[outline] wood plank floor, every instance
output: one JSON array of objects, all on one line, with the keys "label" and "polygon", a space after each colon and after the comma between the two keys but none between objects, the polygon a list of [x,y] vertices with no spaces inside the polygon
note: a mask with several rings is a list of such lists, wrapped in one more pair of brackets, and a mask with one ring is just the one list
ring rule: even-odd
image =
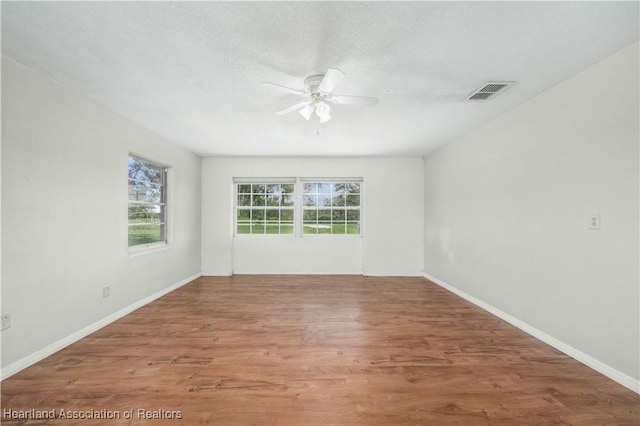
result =
[{"label": "wood plank floor", "polygon": [[[236,276],[201,278],[127,316],[2,382],[1,397],[4,425],[33,424],[121,424],[196,425],[200,424],[367,425],[427,424],[432,425],[640,425],[640,396],[423,278],[379,278],[351,276]],[[31,420],[10,419],[5,410],[28,411]],[[67,416],[120,417],[100,420],[60,418],[62,412]],[[52,409],[57,419],[33,419],[37,415],[50,415]]]}]

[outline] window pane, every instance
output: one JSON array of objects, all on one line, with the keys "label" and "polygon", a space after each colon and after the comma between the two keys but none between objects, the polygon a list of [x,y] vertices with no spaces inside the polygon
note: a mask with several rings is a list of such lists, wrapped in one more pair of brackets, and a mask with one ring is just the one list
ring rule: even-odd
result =
[{"label": "window pane", "polygon": [[159,203],[163,201],[162,198],[163,194],[162,190],[162,186],[156,184],[152,184],[148,182],[144,182],[132,180],[129,180],[129,200],[138,201],[148,202],[153,203]]},{"label": "window pane", "polygon": [[304,225],[303,228],[303,233],[306,234],[317,234],[317,226],[313,225]]},{"label": "window pane", "polygon": [[318,210],[318,220],[321,221],[326,221],[330,222],[331,220],[331,210]]},{"label": "window pane", "polygon": [[345,186],[348,193],[353,194],[359,194],[360,192],[360,183],[346,183]]},{"label": "window pane", "polygon": [[240,193],[251,193],[251,185],[249,184],[240,184],[239,183],[237,192]]},{"label": "window pane", "polygon": [[347,226],[346,233],[349,234],[360,234],[360,226],[359,222],[347,222]]},{"label": "window pane", "polygon": [[346,226],[344,223],[334,223],[332,226],[332,234],[345,234]]},{"label": "window pane", "polygon": [[266,223],[266,229],[265,227],[266,232],[264,233],[269,234],[279,234],[280,232],[280,226],[278,223],[272,224],[274,223]]},{"label": "window pane", "polygon": [[307,206],[317,206],[317,195],[311,195],[305,194],[304,197],[304,205]]},{"label": "window pane", "polygon": [[265,217],[265,211],[263,210],[259,210],[256,209],[252,210],[252,219],[254,222],[257,221],[264,221]]},{"label": "window pane", "polygon": [[303,214],[303,218],[305,222],[310,222],[308,221],[316,222],[317,220],[317,210],[304,210]]},{"label": "window pane", "polygon": [[346,191],[346,184],[344,183],[333,183],[332,186],[332,193],[335,195],[341,195],[345,193]]},{"label": "window pane", "polygon": [[134,156],[129,156],[128,161],[128,178],[162,185],[164,182],[164,167]]},{"label": "window pane", "polygon": [[319,194],[318,197],[318,206],[330,206],[331,204],[331,196],[328,194]]},{"label": "window pane", "polygon": [[347,197],[346,202],[347,206],[360,206],[360,196],[358,195],[347,195]]},{"label": "window pane", "polygon": [[330,194],[332,185],[331,183],[318,183],[318,192],[321,193],[325,193]]},{"label": "window pane", "polygon": [[332,218],[333,222],[339,221],[337,222],[343,222],[345,219],[345,211],[341,209],[335,209],[333,210],[332,211]]},{"label": "window pane", "polygon": [[293,223],[294,217],[294,210],[292,209],[281,209],[280,212],[281,221],[285,222],[289,222]]},{"label": "window pane", "polygon": [[332,206],[345,206],[346,202],[346,196],[344,195],[334,195],[332,198]]},{"label": "window pane", "polygon": [[128,212],[129,224],[136,223],[160,223],[162,210],[159,205],[153,205],[130,203],[129,205]]},{"label": "window pane", "polygon": [[256,222],[254,221],[251,226],[251,233],[254,234],[264,234],[265,232],[265,223],[263,222]]},{"label": "window pane", "polygon": [[276,207],[280,205],[280,201],[281,197],[280,194],[268,194],[266,198],[266,205],[269,206],[276,206]]},{"label": "window pane", "polygon": [[347,217],[346,217],[348,221],[359,221],[360,219],[360,211],[358,210],[347,210],[346,213]]},{"label": "window pane", "polygon": [[146,224],[134,225],[129,227],[128,240],[129,246],[152,243],[157,242],[164,241],[164,225],[157,223],[159,224]]},{"label": "window pane", "polygon": [[253,184],[252,187],[252,193],[257,194],[264,194],[266,185],[264,184]]},{"label": "window pane", "polygon": [[272,194],[279,193],[281,192],[279,184],[270,184],[266,185],[266,191],[268,194]]},{"label": "window pane", "polygon": [[280,228],[280,234],[293,234],[294,232],[294,227],[291,223],[291,225],[282,224]]},{"label": "window pane", "polygon": [[293,206],[294,204],[294,199],[293,195],[285,194],[287,195],[282,195],[282,199],[281,204],[283,206]]},{"label": "window pane", "polygon": [[326,222],[322,223],[318,223],[317,227],[318,231],[318,234],[331,234],[331,226],[330,222]]},{"label": "window pane", "polygon": [[292,194],[294,191],[294,184],[282,184],[281,187],[283,193]]},{"label": "window pane", "polygon": [[247,209],[238,209],[237,216],[238,221],[249,221],[251,216],[251,210]]},{"label": "window pane", "polygon": [[279,222],[280,216],[280,211],[278,210],[266,210],[266,220],[269,222]]},{"label": "window pane", "polygon": [[316,193],[318,184],[316,183],[305,183],[304,186],[304,193]]},{"label": "window pane", "polygon": [[249,194],[241,194],[239,195],[238,196],[238,206],[250,206],[251,204],[251,195]]},{"label": "window pane", "polygon": [[237,214],[237,234],[250,234],[251,214],[251,209],[238,209]]},{"label": "window pane", "polygon": [[252,197],[252,205],[255,206],[265,206],[266,199],[265,195],[261,195],[253,194]]}]

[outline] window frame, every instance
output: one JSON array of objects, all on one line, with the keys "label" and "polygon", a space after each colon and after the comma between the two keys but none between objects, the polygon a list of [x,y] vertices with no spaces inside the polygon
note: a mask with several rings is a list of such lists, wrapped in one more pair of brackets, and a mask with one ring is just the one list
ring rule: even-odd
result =
[{"label": "window frame", "polygon": [[[300,204],[301,219],[299,224],[300,234],[302,237],[337,236],[349,236],[358,237],[363,235],[362,217],[363,203],[362,195],[363,193],[363,178],[301,178],[300,181],[301,194],[302,200]],[[347,195],[355,195],[353,194],[345,194],[345,205],[336,207],[333,203],[333,187],[337,184],[348,184],[355,183],[359,185],[358,198],[359,202],[357,206],[347,206]],[[308,194],[305,190],[305,184],[316,184],[320,185],[325,184],[331,185],[330,192],[315,192],[318,196],[322,195],[327,196],[331,199],[331,204],[323,206],[317,205],[310,209],[306,204],[304,196]],[[320,223],[319,216],[321,210],[329,211],[330,218],[321,222],[329,225],[331,232],[333,229],[334,221],[334,211],[344,211],[345,218],[343,220],[345,227],[345,233],[320,232]],[[315,223],[318,228],[316,233],[305,233],[305,211],[318,211]],[[358,233],[347,233],[348,223],[358,223]],[[358,219],[349,221],[347,218],[347,211],[358,211]]]},{"label": "window frame", "polygon": [[[364,177],[319,177],[271,178],[263,177],[251,178],[233,177],[233,203],[233,237],[246,238],[276,237],[281,238],[362,238],[364,234]],[[238,191],[241,184],[294,184],[293,221],[293,233],[282,234],[278,233],[238,233],[238,221],[239,199],[238,194],[248,194]],[[358,233],[346,233],[347,220],[345,216],[345,233],[304,233],[304,187],[305,183],[326,183],[330,184],[359,183],[359,206],[353,206],[345,206],[341,209],[328,208],[334,210],[344,210],[346,215],[348,211],[358,211],[358,219],[351,222],[358,222]]]},{"label": "window frame", "polygon": [[[296,235],[297,207],[297,180],[294,178],[233,178],[233,237],[259,237],[269,236],[286,237],[292,237]],[[293,200],[291,206],[285,206],[281,205],[275,206],[268,206],[266,198],[267,193],[265,188],[265,206],[253,206],[253,195],[260,193],[248,192],[239,192],[240,185],[293,185]],[[253,233],[253,224],[251,219],[249,219],[249,233],[238,233],[239,219],[239,210],[248,210],[252,212],[261,210],[265,211],[265,216],[263,220],[265,225],[264,232],[258,233]],[[267,224],[266,211],[280,211],[278,225],[281,232],[283,224],[281,219],[283,210],[291,210],[293,215],[290,225],[291,229],[291,233],[269,233],[266,229]],[[239,195],[251,195],[251,200],[249,205],[239,205]],[[290,226],[286,222],[283,226]]]},{"label": "window frame", "polygon": [[[170,242],[170,225],[169,221],[171,217],[170,206],[170,179],[170,173],[171,167],[165,164],[130,151],[127,158],[127,189],[127,250],[130,255],[153,251],[168,247]],[[160,200],[157,202],[147,202],[131,199],[130,186],[132,180],[136,180],[139,182],[144,182],[144,180],[132,179],[129,174],[129,162],[131,158],[148,163],[155,168],[161,170],[161,175],[160,184],[152,183],[151,184],[160,186]],[[129,211],[131,207],[132,201],[136,204],[152,206],[158,206],[160,210],[158,225],[160,225],[162,240],[130,245],[130,228],[138,224],[130,222]],[[164,233],[161,232],[164,228]]]}]

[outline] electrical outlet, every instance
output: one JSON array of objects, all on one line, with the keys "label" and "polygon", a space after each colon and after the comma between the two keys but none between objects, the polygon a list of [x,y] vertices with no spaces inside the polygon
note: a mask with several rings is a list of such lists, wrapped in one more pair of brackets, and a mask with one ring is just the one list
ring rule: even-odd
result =
[{"label": "electrical outlet", "polygon": [[589,217],[589,229],[594,230],[599,230],[600,228],[600,215],[598,214],[591,214]]},{"label": "electrical outlet", "polygon": [[11,327],[11,321],[10,314],[4,314],[2,315],[1,316],[1,330],[5,330]]},{"label": "electrical outlet", "polygon": [[106,285],[107,286],[103,286],[103,298],[106,298],[110,296],[110,286]]}]

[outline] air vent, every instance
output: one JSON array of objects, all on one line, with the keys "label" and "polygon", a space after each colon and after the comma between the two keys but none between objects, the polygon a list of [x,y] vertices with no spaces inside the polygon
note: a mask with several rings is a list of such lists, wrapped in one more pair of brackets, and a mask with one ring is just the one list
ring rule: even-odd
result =
[{"label": "air vent", "polygon": [[484,83],[481,87],[473,92],[468,96],[468,100],[482,101],[487,100],[502,92],[515,83],[516,82],[503,82],[490,81]]}]

